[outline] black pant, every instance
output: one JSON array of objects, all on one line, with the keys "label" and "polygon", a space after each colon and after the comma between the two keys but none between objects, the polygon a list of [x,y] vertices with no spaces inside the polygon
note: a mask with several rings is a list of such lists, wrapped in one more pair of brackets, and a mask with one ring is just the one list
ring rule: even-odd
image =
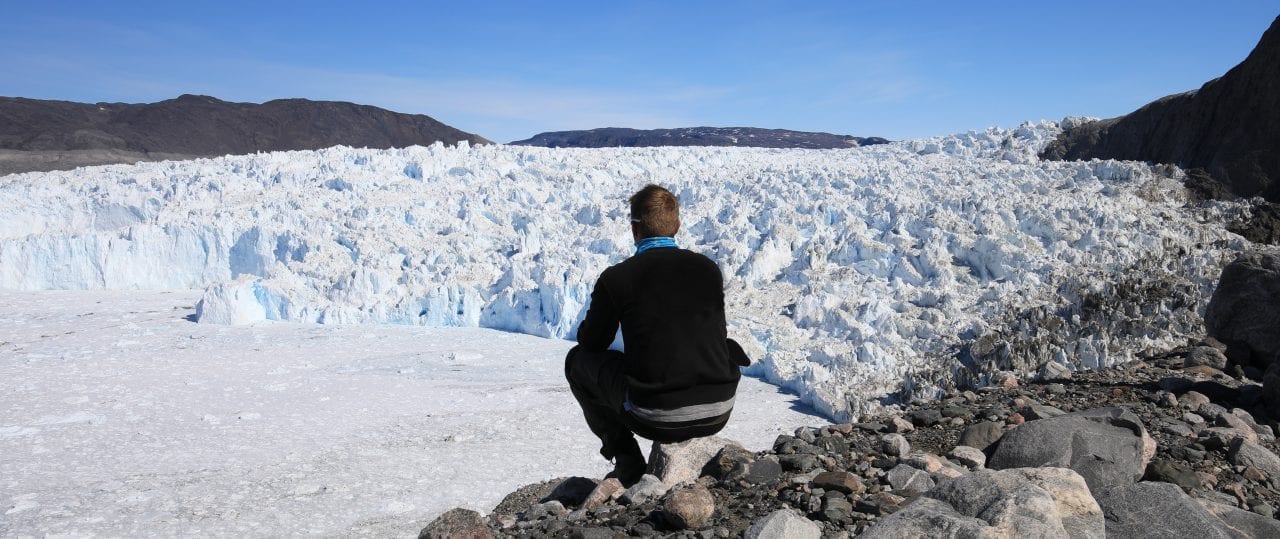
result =
[{"label": "black pant", "polygon": [[572,392],[580,406],[590,429],[602,442],[601,454],[607,459],[629,454],[642,456],[634,434],[661,443],[672,443],[715,434],[724,427],[730,416],[729,411],[720,416],[679,423],[656,423],[641,420],[623,409],[627,395],[627,382],[624,370],[625,364],[625,353],[611,350],[601,352],[587,351],[576,345],[566,354],[565,373]]},{"label": "black pant", "polygon": [[629,426],[628,413],[624,411],[623,404],[626,398],[627,385],[624,373],[624,353],[612,350],[598,352],[586,351],[575,345],[566,355],[565,373],[572,392],[582,410],[589,428],[602,442],[601,454],[607,459],[612,459],[616,456],[630,454],[643,456]]}]

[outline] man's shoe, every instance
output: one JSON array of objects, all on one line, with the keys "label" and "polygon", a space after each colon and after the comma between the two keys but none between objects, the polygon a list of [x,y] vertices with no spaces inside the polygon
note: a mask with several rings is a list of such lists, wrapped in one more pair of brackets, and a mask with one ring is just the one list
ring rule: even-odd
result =
[{"label": "man's shoe", "polygon": [[638,482],[646,471],[647,466],[643,455],[639,454],[626,454],[615,457],[615,466],[613,470],[605,476],[606,479],[611,478],[615,478],[619,480],[623,486],[628,488]]}]

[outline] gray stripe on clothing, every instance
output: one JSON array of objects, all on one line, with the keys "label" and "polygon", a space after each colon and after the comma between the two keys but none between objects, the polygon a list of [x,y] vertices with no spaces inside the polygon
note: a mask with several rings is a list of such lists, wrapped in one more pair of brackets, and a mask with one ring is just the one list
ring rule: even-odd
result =
[{"label": "gray stripe on clothing", "polygon": [[624,409],[639,418],[653,422],[684,422],[717,417],[731,411],[735,401],[735,397],[720,402],[688,406],[672,409],[654,409],[638,407],[631,403],[628,397],[624,403]]}]

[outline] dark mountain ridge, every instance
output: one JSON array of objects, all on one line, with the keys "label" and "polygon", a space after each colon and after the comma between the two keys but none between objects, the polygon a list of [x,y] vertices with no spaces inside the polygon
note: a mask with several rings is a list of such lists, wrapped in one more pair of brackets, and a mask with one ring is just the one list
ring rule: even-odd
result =
[{"label": "dark mountain ridge", "polygon": [[1236,195],[1246,197],[1261,196],[1272,202],[1280,202],[1280,20],[1278,16],[1246,59],[1219,78],[1207,82],[1200,89],[1161,98],[1125,116],[1083,124],[1066,131],[1041,154],[1046,159],[1084,160],[1093,158],[1134,160],[1175,164],[1185,169],[1202,169]]},{"label": "dark mountain ridge", "polygon": [[428,116],[398,113],[375,107],[344,102],[279,99],[260,104],[227,102],[209,96],[183,95],[177,98],[148,104],[102,103],[93,104],[8,97],[0,97],[0,150],[7,150],[0,161],[0,173],[65,168],[89,164],[102,164],[166,158],[201,157],[269,151],[320,149],[337,145],[376,148],[386,148],[459,142],[488,143],[484,138],[452,128]]},{"label": "dark mountain ridge", "polygon": [[510,142],[511,145],[576,148],[681,146],[723,146],[826,149],[855,147],[890,142],[880,137],[858,137],[825,133],[743,127],[688,127],[684,128],[643,130],[625,128],[601,128],[589,130],[546,132],[525,140]]}]

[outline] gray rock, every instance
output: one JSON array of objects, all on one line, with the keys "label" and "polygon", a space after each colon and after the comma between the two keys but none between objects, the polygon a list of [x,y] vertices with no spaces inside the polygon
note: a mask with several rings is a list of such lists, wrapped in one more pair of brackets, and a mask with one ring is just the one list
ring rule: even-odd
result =
[{"label": "gray rock", "polygon": [[911,539],[924,537],[939,538],[992,538],[1001,537],[983,520],[961,514],[946,503],[932,498],[921,497],[894,513],[881,519],[858,536],[863,539]]},{"label": "gray rock", "polygon": [[1156,482],[1142,482],[1131,485],[1119,486],[1094,491],[1096,499],[1103,509],[1106,517],[1106,535],[1113,537],[1177,537],[1213,539],[1227,539],[1231,536],[1223,522],[1176,486],[1168,483]]},{"label": "gray rock", "polygon": [[1280,457],[1264,447],[1244,438],[1236,438],[1231,444],[1228,454],[1228,458],[1231,463],[1242,466],[1254,467],[1265,473],[1269,477],[1280,477]]},{"label": "gray rock", "polygon": [[940,411],[932,408],[927,408],[914,411],[910,414],[910,418],[913,424],[918,427],[932,426],[942,421],[942,415]]},{"label": "gray rock", "polygon": [[976,423],[964,429],[960,436],[958,444],[976,448],[990,454],[989,449],[1001,439],[1005,433],[1004,424],[992,421]]},{"label": "gray rock", "polygon": [[841,525],[850,523],[853,519],[852,515],[854,510],[852,504],[842,496],[834,497],[829,496],[824,499],[820,513],[822,520],[834,524]]},{"label": "gray rock", "polygon": [[1252,426],[1254,431],[1257,435],[1260,442],[1274,442],[1276,438],[1274,431],[1270,425],[1262,424],[1256,424]]},{"label": "gray rock", "polygon": [[1229,344],[1239,344],[1248,347],[1256,359],[1272,360],[1280,355],[1280,325],[1275,322],[1280,319],[1280,254],[1267,254],[1256,252],[1241,254],[1225,268],[1206,310],[1205,322],[1209,335]]},{"label": "gray rock", "polygon": [[783,471],[782,467],[778,461],[770,458],[762,458],[751,463],[747,466],[747,470],[744,479],[751,484],[769,484],[777,481],[782,475]]},{"label": "gray rock", "polygon": [[915,428],[912,422],[900,417],[895,416],[889,419],[887,425],[889,432],[896,433],[912,432]]},{"label": "gray rock", "polygon": [[1229,410],[1222,406],[1211,402],[1206,402],[1197,407],[1197,412],[1208,421],[1216,421],[1219,417],[1230,413]]},{"label": "gray rock", "polygon": [[982,470],[941,484],[893,514],[884,518],[867,530],[865,537],[1048,537],[1103,538],[1104,522],[1101,510],[1091,497],[1083,479],[1070,470],[1047,468],[1003,471]]},{"label": "gray rock", "polygon": [[886,476],[895,494],[906,496],[922,493],[934,487],[934,481],[927,472],[912,467],[905,464],[899,464],[889,471]]},{"label": "gray rock", "polygon": [[916,451],[902,459],[903,463],[918,469],[931,473],[940,471],[944,468],[946,460],[930,453]]},{"label": "gray rock", "polygon": [[754,459],[754,454],[739,446],[731,444],[723,447],[710,462],[704,471],[713,477],[720,479],[729,475],[740,469],[745,469]]},{"label": "gray rock", "polygon": [[846,494],[860,495],[864,492],[865,487],[860,479],[855,475],[849,472],[843,471],[829,471],[818,474],[811,482],[813,486],[819,488],[829,491],[837,491]]},{"label": "gray rock", "polygon": [[748,528],[744,534],[744,539],[821,539],[822,529],[818,524],[803,517],[788,509],[780,509],[754,521]]},{"label": "gray rock", "polygon": [[625,489],[619,480],[615,478],[609,478],[600,482],[586,498],[580,506],[584,509],[594,509],[603,505],[621,494]]},{"label": "gray rock", "polygon": [[1037,378],[1042,381],[1065,380],[1072,378],[1072,371],[1066,366],[1056,362],[1051,361],[1044,364],[1037,373]]},{"label": "gray rock", "polygon": [[1208,397],[1201,393],[1193,390],[1194,391],[1188,391],[1179,397],[1179,402],[1186,406],[1192,410],[1197,410],[1200,405],[1211,401]]},{"label": "gray rock", "polygon": [[886,455],[900,457],[907,456],[910,452],[911,446],[904,436],[894,433],[886,434],[881,437],[882,450]]},{"label": "gray rock", "polygon": [[1280,537],[1280,522],[1270,517],[1243,510],[1233,506],[1216,503],[1206,500],[1197,500],[1207,511],[1219,519],[1233,536],[1244,538],[1271,538]]},{"label": "gray rock", "polygon": [[960,445],[952,449],[948,454],[948,458],[952,459],[970,469],[978,469],[985,466],[986,456],[982,451],[972,447]]},{"label": "gray rock", "polygon": [[570,477],[561,482],[544,498],[539,502],[558,501],[564,506],[573,507],[581,505],[598,485],[598,481],[583,477]]},{"label": "gray rock", "polygon": [[819,466],[819,461],[817,456],[812,454],[798,453],[796,454],[783,455],[779,457],[779,462],[784,470],[803,473],[813,470]]},{"label": "gray rock", "polygon": [[419,534],[419,539],[490,539],[494,537],[485,520],[478,512],[460,508],[456,508],[442,514],[425,527]]},{"label": "gray rock", "polygon": [[1184,467],[1176,461],[1160,459],[1153,461],[1147,468],[1144,478],[1149,481],[1159,481],[1174,484],[1188,492],[1201,487],[1201,480],[1195,472]]},{"label": "gray rock", "polygon": [[1191,412],[1186,412],[1182,416],[1183,421],[1192,425],[1200,425],[1205,423],[1205,419],[1198,414]]},{"label": "gray rock", "polygon": [[554,500],[549,501],[537,504],[531,507],[524,514],[523,518],[526,520],[536,520],[548,517],[557,517],[569,513],[561,502]]},{"label": "gray rock", "polygon": [[657,477],[668,487],[697,480],[712,461],[726,445],[742,446],[736,442],[715,436],[690,439],[684,442],[663,444],[655,442],[650,452],[648,473]]},{"label": "gray rock", "polygon": [[650,474],[644,474],[638,482],[625,490],[619,499],[620,502],[628,505],[638,503],[643,503],[649,500],[658,498],[665,494],[670,488],[657,477]]},{"label": "gray rock", "polygon": [[1225,369],[1227,365],[1228,361],[1227,357],[1220,351],[1214,348],[1206,346],[1199,346],[1192,349],[1184,359],[1183,367],[1207,366],[1219,369]]},{"label": "gray rock", "polygon": [[857,511],[873,515],[880,516],[893,513],[900,509],[902,505],[906,502],[906,498],[893,494],[889,492],[881,491],[866,496],[859,500],[855,507]]},{"label": "gray rock", "polygon": [[[1213,427],[1199,430],[1197,435],[1206,446],[1212,449],[1228,447],[1238,438],[1248,438],[1242,431],[1235,429],[1220,427]],[[1256,432],[1252,434],[1256,437]]]},{"label": "gray rock", "polygon": [[694,529],[704,527],[714,513],[715,509],[714,499],[707,489],[699,485],[695,485],[689,488],[681,488],[670,493],[663,504],[663,514],[668,522],[678,529]]},{"label": "gray rock", "polygon": [[1172,422],[1161,427],[1161,432],[1181,437],[1188,437],[1193,436],[1195,431],[1185,424],[1180,422]]},{"label": "gray rock", "polygon": [[1092,491],[1108,486],[1121,486],[1131,484],[1142,476],[1145,470],[1143,438],[1139,434],[1142,425],[1136,416],[1126,410],[1115,408],[1091,410],[1026,423],[1008,432],[1003,438],[987,464],[989,468],[1000,469],[1049,466],[1070,468],[1083,476]]}]

